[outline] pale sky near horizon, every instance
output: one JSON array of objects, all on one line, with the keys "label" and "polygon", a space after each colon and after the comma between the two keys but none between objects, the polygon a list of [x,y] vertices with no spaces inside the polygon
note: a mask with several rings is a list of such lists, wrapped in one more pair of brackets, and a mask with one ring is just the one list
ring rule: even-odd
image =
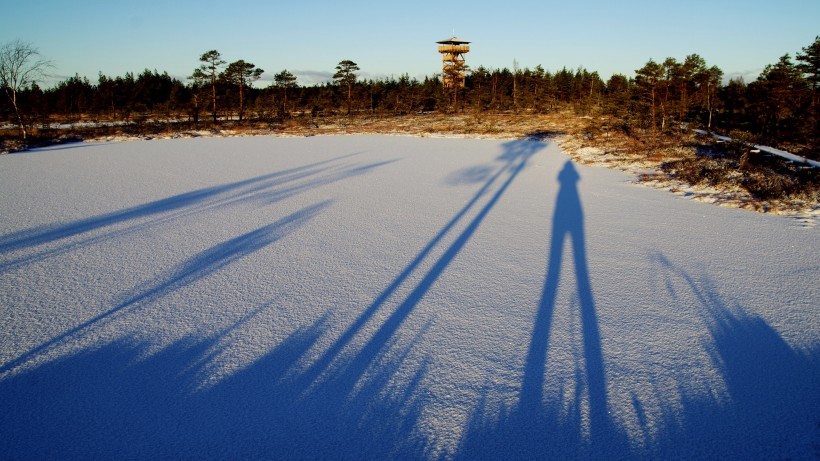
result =
[{"label": "pale sky near horizon", "polygon": [[435,42],[455,35],[472,42],[467,62],[471,67],[512,68],[515,60],[521,68],[542,65],[547,71],[581,67],[598,72],[605,80],[615,73],[631,76],[650,59],[661,61],[670,56],[682,61],[688,54],[697,53],[710,65],[718,65],[727,77],[742,75],[747,82],[754,80],[766,64],[774,64],[784,53],[793,56],[820,35],[820,0],[741,1],[651,1],[645,0],[605,1],[599,0],[550,2],[525,0],[514,2],[417,0],[412,2],[314,1],[231,2],[206,0],[78,1],[31,0],[6,3],[0,10],[0,44],[19,39],[32,44],[54,64],[51,81],[42,83],[46,88],[77,73],[95,82],[99,72],[111,77],[151,70],[165,71],[183,81],[199,65],[199,55],[215,48],[227,62],[243,59],[267,71],[257,86],[267,86],[276,72],[286,69],[298,76],[300,84],[312,84],[330,77],[339,61],[349,58],[359,64],[361,78],[397,77],[405,73],[419,79],[439,73],[441,62]]}]

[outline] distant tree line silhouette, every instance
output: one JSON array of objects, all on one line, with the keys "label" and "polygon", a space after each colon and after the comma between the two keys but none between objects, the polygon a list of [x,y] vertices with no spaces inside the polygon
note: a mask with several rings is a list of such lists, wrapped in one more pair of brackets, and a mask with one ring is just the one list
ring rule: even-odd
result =
[{"label": "distant tree line silhouette", "polygon": [[200,122],[209,115],[212,123],[228,120],[274,121],[296,116],[359,115],[395,115],[430,112],[541,114],[569,108],[582,115],[606,114],[614,119],[611,127],[637,137],[653,140],[696,127],[718,131],[740,139],[783,147],[811,158],[820,157],[820,35],[793,58],[788,54],[766,67],[755,81],[748,83],[737,77],[723,84],[723,72],[716,66],[710,66],[695,53],[680,61],[670,57],[659,63],[651,59],[632,76],[616,74],[604,82],[598,74],[583,68],[548,71],[542,67],[490,69],[480,65],[471,71],[458,98],[453,99],[438,75],[417,79],[405,74],[397,78],[357,79],[358,64],[348,59],[339,62],[332,82],[302,86],[288,69],[275,74],[272,84],[262,89],[253,85],[263,71],[243,59],[227,64],[215,49],[201,55],[201,63],[184,82],[156,70],[113,77],[99,73],[96,85],[78,74],[45,91],[34,82],[18,92],[16,107],[5,98],[0,106],[0,119],[14,123],[19,112],[29,126],[56,121],[116,120],[121,121],[160,120]]}]

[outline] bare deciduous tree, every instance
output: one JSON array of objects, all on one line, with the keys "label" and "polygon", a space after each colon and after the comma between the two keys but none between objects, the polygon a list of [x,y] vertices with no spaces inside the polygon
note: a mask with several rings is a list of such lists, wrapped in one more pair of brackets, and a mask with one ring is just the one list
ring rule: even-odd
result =
[{"label": "bare deciduous tree", "polygon": [[46,74],[47,69],[51,67],[50,61],[43,59],[38,50],[29,43],[17,40],[4,44],[0,50],[0,85],[12,104],[20,128],[23,144],[27,142],[26,122],[18,100],[19,93],[35,83],[39,79],[43,78]]}]

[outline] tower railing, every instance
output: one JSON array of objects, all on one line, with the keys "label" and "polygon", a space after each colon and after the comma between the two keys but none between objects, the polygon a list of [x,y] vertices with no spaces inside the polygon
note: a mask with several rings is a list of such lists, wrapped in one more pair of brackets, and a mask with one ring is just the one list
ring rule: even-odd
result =
[{"label": "tower railing", "polygon": [[465,53],[469,52],[470,47],[466,45],[441,45],[437,48],[439,53],[451,53],[449,54],[458,53]]}]

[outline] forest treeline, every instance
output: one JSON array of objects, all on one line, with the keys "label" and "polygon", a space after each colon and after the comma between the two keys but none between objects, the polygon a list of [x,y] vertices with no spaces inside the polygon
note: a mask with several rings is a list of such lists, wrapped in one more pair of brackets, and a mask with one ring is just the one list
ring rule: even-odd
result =
[{"label": "forest treeline", "polygon": [[[781,147],[811,158],[820,158],[820,36],[793,57],[787,54],[765,68],[757,79],[748,83],[737,77],[724,83],[723,71],[694,53],[682,59],[650,60],[632,76],[615,74],[604,82],[598,73],[584,68],[549,71],[541,67],[493,69],[479,66],[470,70],[463,89],[444,88],[439,75],[421,80],[404,75],[397,78],[357,79],[358,66],[351,60],[340,61],[332,82],[315,85],[300,85],[291,71],[283,70],[275,74],[269,87],[254,85],[264,71],[243,60],[227,63],[215,49],[203,54],[191,75],[184,82],[156,70],[121,76],[98,75],[96,84],[78,74],[46,90],[33,83],[17,93],[18,106],[23,108],[25,123],[33,126],[52,122],[85,120],[218,122],[224,120],[275,121],[297,116],[319,117],[343,113],[382,115],[425,112],[522,113],[545,113],[569,108],[584,115],[604,114],[612,117],[611,129],[621,130],[627,134],[651,140],[696,127],[716,131],[740,139]],[[0,118],[15,124],[13,106],[5,99],[0,107]]]}]

